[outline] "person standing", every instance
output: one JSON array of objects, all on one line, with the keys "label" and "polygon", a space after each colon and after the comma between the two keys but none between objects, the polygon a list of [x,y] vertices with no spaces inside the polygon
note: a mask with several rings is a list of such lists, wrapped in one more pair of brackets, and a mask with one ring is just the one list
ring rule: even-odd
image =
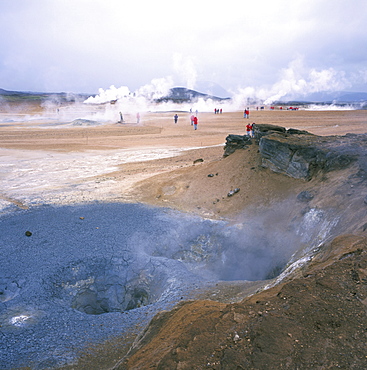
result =
[{"label": "person standing", "polygon": [[140,122],[140,113],[137,113],[136,117],[137,121],[137,124],[141,123]]},{"label": "person standing", "polygon": [[197,130],[198,119],[196,115],[194,118],[194,130]]},{"label": "person standing", "polygon": [[177,124],[178,120],[178,116],[176,113],[174,116],[174,123]]},{"label": "person standing", "polygon": [[250,124],[249,122],[246,126],[247,137],[248,136],[253,137],[253,125],[255,124]]},{"label": "person standing", "polygon": [[193,115],[192,114],[190,118],[191,124],[192,126],[194,124],[194,120],[195,116]]}]

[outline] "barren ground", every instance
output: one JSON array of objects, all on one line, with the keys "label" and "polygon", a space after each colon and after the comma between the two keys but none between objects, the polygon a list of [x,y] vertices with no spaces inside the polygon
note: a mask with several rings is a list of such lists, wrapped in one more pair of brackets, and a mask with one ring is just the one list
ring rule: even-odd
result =
[{"label": "barren ground", "polygon": [[[367,279],[367,244],[362,226],[367,220],[358,220],[354,235],[340,236],[324,249],[312,263],[305,267],[292,279],[237,303],[203,300],[185,302],[172,311],[156,317],[148,331],[127,357],[119,349],[119,341],[104,344],[81,358],[80,362],[69,369],[205,369],[262,369],[279,368],[300,369],[367,368]],[[28,111],[18,114],[19,121],[8,125],[0,125],[0,149],[31,150],[68,153],[99,150],[107,155],[113,150],[151,148],[175,148],[190,149],[175,157],[149,161],[125,163],[116,171],[98,176],[98,180],[114,178],[114,185],[105,186],[104,192],[106,201],[130,201],[174,208],[208,217],[238,218],[244,208],[258,210],[292,194],[297,195],[301,190],[317,189],[323,195],[322,202],[339,206],[342,201],[331,197],[331,190],[349,174],[341,171],[329,177],[327,181],[314,180],[307,182],[292,179],[261,168],[256,145],[223,159],[223,145],[228,134],[243,134],[248,120],[243,118],[242,112],[233,112],[216,115],[212,113],[199,113],[198,131],[194,131],[189,121],[189,113],[180,112],[177,126],[173,122],[173,112],[142,114],[142,123],[113,124],[93,127],[43,127],[44,121],[21,121],[22,115],[39,113],[38,107],[28,107]],[[318,135],[343,135],[347,133],[366,133],[367,111],[252,111],[249,121],[257,123],[267,123],[306,130]],[[235,188],[241,189],[234,197],[227,197],[227,193]],[[2,111],[0,115],[2,119],[12,115],[12,111]],[[0,196],[8,200],[6,189],[2,189]],[[17,199],[9,199],[15,204],[19,204]],[[194,164],[197,159],[203,160]]]}]

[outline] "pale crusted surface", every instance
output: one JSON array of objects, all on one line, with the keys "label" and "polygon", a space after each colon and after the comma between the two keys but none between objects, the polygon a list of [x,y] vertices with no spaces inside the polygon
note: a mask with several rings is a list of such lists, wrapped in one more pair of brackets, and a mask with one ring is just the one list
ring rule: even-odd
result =
[{"label": "pale crusted surface", "polygon": [[[40,108],[28,106],[27,114],[23,111],[14,118],[12,111],[0,111],[1,121],[12,118],[12,123],[0,125],[0,159],[6,158],[8,148],[23,154],[32,151],[51,157],[54,152],[60,153],[66,158],[72,158],[77,153],[83,153],[87,157],[99,156],[96,161],[102,163],[118,152],[129,151],[129,158],[111,171],[107,168],[94,176],[81,169],[76,177],[67,181],[76,185],[72,190],[66,188],[62,197],[53,195],[55,188],[48,189],[52,194],[39,202],[58,202],[75,203],[95,200],[140,202],[173,207],[215,217],[238,212],[246,205],[254,201],[254,189],[260,190],[264,199],[273,198],[280,189],[284,190],[294,187],[294,182],[279,175],[276,182],[268,178],[268,173],[260,169],[256,146],[252,146],[248,150],[225,159],[222,158],[224,141],[228,134],[244,134],[246,122],[267,123],[306,130],[319,135],[326,135],[365,132],[365,111],[260,111],[252,110],[250,120],[243,118],[242,112],[232,112],[215,115],[211,113],[199,113],[198,131],[194,131],[189,120],[190,112],[179,112],[178,124],[173,124],[173,112],[142,114],[142,124],[111,124],[89,127],[64,127],[58,120],[49,121],[35,118],[41,113]],[[3,186],[0,199],[24,207],[24,200],[6,191]],[[188,149],[196,148],[182,153],[178,156],[159,159],[159,151]],[[228,191],[240,187],[240,193],[236,194],[236,203],[227,198]],[[155,151],[154,160],[149,160],[149,150]],[[143,148],[146,153],[144,157],[136,159],[141,153]],[[197,159],[203,159],[202,163],[192,164]]]},{"label": "pale crusted surface", "polygon": [[[209,368],[242,368],[261,369],[273,367],[282,368],[365,368],[366,289],[366,241],[364,236],[340,236],[293,279],[239,303],[227,304],[219,302],[197,301],[179,306],[176,310],[157,317],[145,336],[128,359],[121,343],[133,340],[125,335],[120,339],[96,348],[69,369],[108,369],[117,364],[119,369],[146,368],[178,369]],[[202,113],[199,117],[199,129],[195,132],[188,121],[189,113],[180,113],[179,124],[173,125],[173,113],[153,113],[145,115],[141,127],[132,124],[91,127],[39,128],[40,122],[16,123],[0,129],[0,155],[5,156],[3,148],[11,148],[21,152],[25,150],[42,151],[48,155],[59,151],[72,156],[75,152],[91,153],[96,151],[106,158],[115,151],[129,149],[138,151],[142,148],[187,148],[200,147],[170,158],[123,163],[116,170],[75,180],[75,185],[88,186],[88,200],[144,202],[150,204],[171,207],[211,217],[232,217],[237,220],[244,208],[260,214],[262,209],[287,197],[295,198],[303,189],[318,194],[311,203],[315,209],[331,207],[351,217],[344,223],[355,226],[346,231],[358,231],[365,234],[364,208],[360,185],[347,180],[353,169],[333,173],[324,178],[316,178],[308,182],[293,179],[262,169],[255,144],[224,159],[222,146],[228,134],[243,134],[246,122],[241,112],[220,114]],[[348,132],[364,133],[365,111],[314,112],[298,111],[253,111],[250,122],[267,123],[306,130],[319,135],[344,134]],[[2,197],[20,207],[24,205],[16,198],[10,200],[6,194]],[[272,219],[284,228],[277,212]],[[236,188],[241,190],[233,196],[227,197],[228,192]],[[84,199],[74,193],[73,202],[78,202]],[[204,161],[195,164],[196,158]],[[354,212],[346,212],[347,206]]]}]

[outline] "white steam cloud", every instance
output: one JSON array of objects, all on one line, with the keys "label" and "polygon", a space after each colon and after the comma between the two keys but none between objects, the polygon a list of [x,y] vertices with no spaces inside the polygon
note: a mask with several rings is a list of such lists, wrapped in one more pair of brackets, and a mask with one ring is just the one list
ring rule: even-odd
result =
[{"label": "white steam cloud", "polygon": [[183,81],[188,89],[194,89],[196,85],[197,79],[197,73],[193,59],[190,57],[185,57],[179,53],[175,53],[173,56],[173,67],[175,71],[178,75]]},{"label": "white steam cloud", "polygon": [[[49,101],[47,107],[49,116],[55,116],[57,120],[70,120],[80,118],[101,122],[117,122],[120,118],[120,111],[126,123],[138,123],[137,114],[142,114],[149,111],[170,111],[177,110],[188,111],[211,112],[220,106],[225,112],[241,110],[250,105],[269,105],[282,100],[295,100],[312,93],[343,90],[350,86],[344,72],[332,68],[319,70],[306,66],[302,56],[291,61],[287,67],[279,71],[279,79],[271,86],[262,86],[258,87],[252,86],[241,87],[231,93],[233,98],[220,101],[200,98],[194,101],[179,104],[163,100],[156,102],[161,98],[168,96],[171,90],[176,84],[171,76],[153,79],[150,83],[143,86],[132,92],[127,86],[116,87],[112,85],[107,89],[100,88],[97,95],[90,97],[83,102],[76,102],[76,104],[62,107],[54,101]],[[192,58],[176,53],[173,57],[173,66],[179,79],[184,82],[187,88],[194,89],[196,84],[198,75]],[[367,78],[367,70],[354,73],[361,78]]]},{"label": "white steam cloud", "polygon": [[350,84],[346,78],[343,71],[339,72],[332,68],[320,70],[313,68],[307,68],[304,64],[302,57],[298,57],[289,63],[288,67],[281,70],[279,74],[279,80],[270,87],[257,88],[253,87],[240,88],[235,92],[233,92],[233,100],[236,107],[247,105],[249,100],[256,101],[266,105],[285,98],[291,100],[301,96],[305,96],[312,93],[330,91],[336,91],[348,88]]}]

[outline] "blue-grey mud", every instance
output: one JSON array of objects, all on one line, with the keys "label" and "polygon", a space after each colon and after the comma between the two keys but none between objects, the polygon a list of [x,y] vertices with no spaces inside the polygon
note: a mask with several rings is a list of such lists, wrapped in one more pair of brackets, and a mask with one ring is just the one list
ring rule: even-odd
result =
[{"label": "blue-grey mud", "polygon": [[[2,369],[11,369],[28,365],[38,368],[45,368],[72,363],[81,349],[132,329],[136,325],[144,325],[157,312],[169,308],[206,282],[222,280],[263,280],[286,263],[284,255],[269,252],[265,243],[255,248],[249,236],[246,243],[245,231],[221,221],[212,221],[166,209],[148,207],[136,204],[109,204],[97,203],[77,206],[45,206],[4,215],[0,218],[1,239],[0,302],[1,308],[0,364]],[[234,264],[237,258],[246,256],[246,265],[239,269]]]},{"label": "blue-grey mud", "polygon": [[[272,278],[281,272],[294,254],[302,245],[302,229],[283,235],[269,228],[266,234],[259,236],[255,219],[249,228],[223,221],[211,220],[165,208],[155,208],[137,204],[94,203],[85,205],[69,206],[44,206],[18,211],[3,215],[0,220],[1,240],[0,304],[1,332],[0,342],[1,350],[0,364],[2,369],[11,369],[28,365],[38,369],[71,364],[85,347],[133,330],[135,326],[144,327],[156,312],[171,308],[182,299],[189,299],[200,287],[220,281],[254,281]],[[310,212],[304,219],[305,224],[316,216]],[[315,222],[321,221],[316,217]]]}]

